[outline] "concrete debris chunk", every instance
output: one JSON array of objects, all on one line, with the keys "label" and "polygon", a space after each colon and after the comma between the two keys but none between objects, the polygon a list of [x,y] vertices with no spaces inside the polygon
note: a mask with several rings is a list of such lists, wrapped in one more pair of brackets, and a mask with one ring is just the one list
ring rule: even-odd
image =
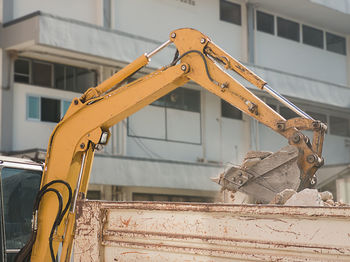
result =
[{"label": "concrete debris chunk", "polygon": [[291,189],[286,189],[281,192],[275,195],[274,199],[268,204],[271,204],[284,205],[288,199],[290,199],[293,195],[297,193],[295,190]]},{"label": "concrete debris chunk", "polygon": [[286,206],[324,206],[324,203],[317,189],[309,189],[307,188],[298,193],[291,196],[285,203]]},{"label": "concrete debris chunk", "polygon": [[274,198],[269,204],[281,205],[292,206],[318,206],[335,207],[350,206],[340,201],[338,202],[334,201],[332,193],[328,191],[318,192],[317,189],[305,189],[300,192],[296,192],[295,190],[290,189],[286,189],[279,193],[274,196]]},{"label": "concrete debris chunk", "polygon": [[319,193],[322,200],[325,202],[329,200],[333,200],[333,195],[332,193],[328,191],[323,191],[325,192],[321,192]]}]

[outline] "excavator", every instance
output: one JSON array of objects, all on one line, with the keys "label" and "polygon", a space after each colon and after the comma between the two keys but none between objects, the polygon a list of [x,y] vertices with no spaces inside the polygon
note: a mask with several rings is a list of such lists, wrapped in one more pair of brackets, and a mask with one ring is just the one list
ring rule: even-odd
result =
[{"label": "excavator", "polygon": [[[111,127],[122,120],[191,80],[273,130],[287,139],[289,145],[275,154],[255,153],[253,163],[233,167],[222,174],[216,181],[225,189],[263,195],[266,201],[271,197],[269,192],[289,188],[300,190],[313,187],[316,182],[315,172],[323,164],[322,149],[326,125],[311,117],[274,90],[262,79],[211,41],[209,37],[194,29],[185,28],[172,31],[168,40],[151,52],[143,55],[94,88],[90,88],[79,98],[74,99],[62,120],[58,123],[49,140],[39,191],[35,197],[32,222],[32,232],[29,240],[17,255],[14,261],[69,261],[72,252],[77,205],[77,201],[84,198],[87,192],[91,168],[95,150],[99,145],[104,145],[109,141]],[[275,111],[228,73],[233,71],[258,88],[267,92],[273,97],[296,113],[299,117],[287,120]],[[149,63],[152,56],[171,44],[176,46],[175,58],[167,65],[145,76],[128,83],[126,80]],[[302,133],[305,129],[313,132],[312,140]]]}]

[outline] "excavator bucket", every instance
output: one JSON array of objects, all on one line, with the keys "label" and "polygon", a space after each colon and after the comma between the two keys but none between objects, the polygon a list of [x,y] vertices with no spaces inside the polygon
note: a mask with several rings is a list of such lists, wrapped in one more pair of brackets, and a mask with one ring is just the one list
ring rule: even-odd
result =
[{"label": "excavator bucket", "polygon": [[222,186],[222,189],[226,189],[234,192],[239,191],[245,193],[254,198],[257,203],[269,203],[274,197],[278,193],[286,189],[292,189],[297,190],[300,183],[300,171],[297,164],[298,156],[298,150],[296,146],[289,145],[274,153],[268,152],[254,151],[248,152],[241,166],[231,166],[217,178],[213,178],[212,180]]}]

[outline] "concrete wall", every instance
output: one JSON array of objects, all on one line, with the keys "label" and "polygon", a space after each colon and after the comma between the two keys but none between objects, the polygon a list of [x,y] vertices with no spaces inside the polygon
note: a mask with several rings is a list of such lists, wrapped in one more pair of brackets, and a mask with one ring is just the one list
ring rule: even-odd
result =
[{"label": "concrete wall", "polygon": [[[194,1],[196,5],[191,5],[181,1],[173,0],[149,0],[145,1],[131,0],[118,0],[114,2],[114,28],[120,30],[141,36],[162,41],[166,41],[170,32],[176,28],[191,27],[203,32],[210,37],[219,45],[233,56],[239,59],[242,57],[242,26],[220,21],[219,14],[219,1],[206,0]],[[242,22],[245,23],[244,17],[242,15]]]},{"label": "concrete wall", "polygon": [[13,119],[13,125],[12,134],[13,132],[12,151],[36,148],[46,149],[51,134],[57,123],[43,122],[35,120],[30,120],[26,119],[26,100],[28,95],[41,96],[46,98],[70,100],[79,95],[75,93],[52,89],[15,83],[13,87],[13,115],[15,116]]},{"label": "concrete wall", "polygon": [[63,0],[58,1],[56,0],[29,0],[31,1],[23,0],[2,0],[5,1],[12,1],[13,11],[13,19],[21,17],[39,10],[48,13],[89,23],[99,25],[101,25],[102,21],[102,0],[73,0],[75,1]]}]

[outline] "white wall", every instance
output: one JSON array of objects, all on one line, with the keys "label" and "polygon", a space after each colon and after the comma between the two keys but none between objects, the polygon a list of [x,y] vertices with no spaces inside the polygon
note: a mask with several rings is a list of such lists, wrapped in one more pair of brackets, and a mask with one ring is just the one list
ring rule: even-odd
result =
[{"label": "white wall", "polygon": [[219,1],[207,0],[194,1],[195,5],[193,6],[177,0],[114,0],[114,28],[123,31],[164,42],[169,38],[169,33],[175,29],[186,27],[194,28],[209,36],[215,43],[219,45],[234,57],[241,59],[241,50],[242,28],[243,27],[222,21],[220,21],[219,15]]},{"label": "white wall", "polygon": [[95,1],[97,0],[43,0],[10,0],[13,1],[14,16],[13,18],[15,19],[39,10],[47,13],[85,22],[100,25],[102,13],[101,8],[101,0]]},{"label": "white wall", "polygon": [[57,123],[44,122],[26,119],[26,105],[27,107],[26,99],[28,95],[40,96],[48,98],[70,100],[77,96],[76,93],[52,89],[15,83],[13,87],[14,94],[13,109],[14,113],[13,126],[13,146],[12,150],[22,150],[35,148],[46,149],[51,134]]},{"label": "white wall", "polygon": [[256,64],[262,66],[279,70],[286,72],[308,77],[342,85],[347,85],[347,57],[345,56],[322,49],[306,45],[301,43],[265,33],[256,31],[255,35],[256,47]]}]

